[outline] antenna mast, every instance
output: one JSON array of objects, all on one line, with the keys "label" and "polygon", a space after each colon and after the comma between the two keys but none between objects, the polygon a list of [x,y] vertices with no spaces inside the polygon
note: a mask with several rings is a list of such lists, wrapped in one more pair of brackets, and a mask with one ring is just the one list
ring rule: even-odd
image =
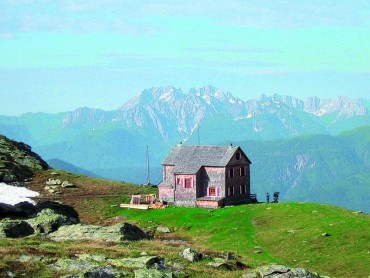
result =
[{"label": "antenna mast", "polygon": [[147,180],[147,185],[151,184],[150,183],[150,179],[149,164],[149,149],[147,145],[146,152],[146,164]]}]

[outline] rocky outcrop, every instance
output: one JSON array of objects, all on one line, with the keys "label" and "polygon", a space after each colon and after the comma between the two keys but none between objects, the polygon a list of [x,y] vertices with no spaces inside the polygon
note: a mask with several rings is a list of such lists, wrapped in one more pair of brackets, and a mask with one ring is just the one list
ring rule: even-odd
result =
[{"label": "rocky outcrop", "polygon": [[57,213],[53,210],[49,208],[46,208],[39,212],[35,218],[29,219],[27,221],[34,229],[36,231],[39,233],[43,233],[48,234],[55,231],[62,226],[76,224],[79,222],[75,217]]},{"label": "rocky outcrop", "polygon": [[53,240],[57,241],[70,240],[91,240],[113,242],[118,242],[126,240],[130,240],[134,241],[146,239],[150,238],[148,234],[136,226],[125,222],[126,223],[118,223],[114,225],[102,227],[103,226],[87,225],[79,224],[60,227],[57,231],[50,234],[49,237]]},{"label": "rocky outcrop", "polygon": [[249,273],[242,276],[242,278],[262,278],[266,277],[271,278],[323,278],[330,278],[326,276],[320,276],[319,274],[315,273],[303,268],[290,268],[286,266],[282,265],[269,265],[267,266],[262,266],[257,268],[253,273]]},{"label": "rocky outcrop", "polygon": [[43,202],[37,203],[35,207],[37,212],[38,213],[44,210],[45,209],[49,209],[53,211],[57,214],[59,214],[67,217],[71,223],[72,224],[76,224],[80,222],[78,212],[71,206],[63,204],[58,203],[58,202],[49,201],[45,201]]},{"label": "rocky outcrop", "polygon": [[32,203],[24,202],[20,203],[13,206],[5,204],[0,204],[0,217],[23,218],[29,218],[25,220],[11,220],[6,218],[0,222],[1,232],[2,237],[24,237],[36,233],[45,233],[47,234],[57,230],[60,226],[69,225],[80,223],[77,211],[71,206],[49,201],[39,203],[35,207]]},{"label": "rocky outcrop", "polygon": [[30,224],[25,221],[21,220],[15,220],[5,219],[0,222],[0,238],[16,238],[25,237],[33,234],[34,230]]},{"label": "rocky outcrop", "polygon": [[23,143],[11,140],[4,136],[0,135],[0,182],[9,183],[19,181],[23,181],[27,178],[31,177],[34,171],[37,170],[47,169],[48,165],[41,157],[32,151],[30,146]]}]

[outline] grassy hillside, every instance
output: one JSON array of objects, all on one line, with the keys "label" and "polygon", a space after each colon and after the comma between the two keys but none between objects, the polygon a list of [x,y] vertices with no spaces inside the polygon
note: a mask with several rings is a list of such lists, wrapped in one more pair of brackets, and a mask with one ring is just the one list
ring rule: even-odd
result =
[{"label": "grassy hillside", "polygon": [[[117,244],[100,242],[69,242],[57,243],[43,238],[13,239],[0,239],[0,276],[10,270],[20,277],[25,272],[28,277],[56,277],[63,274],[46,268],[42,262],[33,262],[19,263],[14,260],[23,255],[40,255],[52,261],[58,258],[76,258],[76,254],[87,253],[94,255],[104,255],[110,258],[137,257],[143,251],[151,255],[159,255],[174,263],[183,264],[185,275],[192,277],[239,277],[249,270],[234,270],[210,269],[207,259],[197,263],[189,263],[177,254],[187,246],[189,246],[211,256],[232,251],[240,260],[251,268],[270,263],[284,264],[293,267],[304,267],[332,277],[367,277],[370,273],[368,267],[370,262],[368,249],[370,220],[369,215],[357,213],[328,205],[305,203],[258,204],[235,206],[212,210],[195,208],[180,208],[170,207],[166,209],[144,211],[128,209],[122,209],[116,206],[122,202],[128,202],[131,194],[148,193],[157,193],[155,188],[86,177],[61,171],[54,171],[61,180],[69,180],[77,185],[77,189],[66,189],[58,195],[48,195],[43,189],[45,181],[52,176],[52,170],[36,172],[30,187],[43,193],[44,198],[57,200],[74,206],[80,214],[82,222],[105,225],[120,221],[129,221],[154,234],[155,240]],[[154,230],[158,226],[167,226],[174,232],[167,234],[160,234]],[[321,236],[326,232],[331,236]]]},{"label": "grassy hillside", "polygon": [[[281,203],[277,204],[269,204],[245,205],[213,210],[185,208],[171,208],[164,210],[143,211],[123,210],[116,214],[123,215],[145,227],[155,224],[168,226],[176,231],[174,236],[187,239],[200,249],[206,249],[225,252],[225,251],[234,252],[241,256],[248,265],[253,266],[268,263],[277,263],[300,267],[305,267],[333,277],[367,277],[370,273],[368,267],[370,262],[368,250],[370,219],[368,214],[356,214],[350,211],[326,205],[306,203]],[[322,236],[326,232],[331,236]],[[259,249],[263,253],[255,253]]]}]

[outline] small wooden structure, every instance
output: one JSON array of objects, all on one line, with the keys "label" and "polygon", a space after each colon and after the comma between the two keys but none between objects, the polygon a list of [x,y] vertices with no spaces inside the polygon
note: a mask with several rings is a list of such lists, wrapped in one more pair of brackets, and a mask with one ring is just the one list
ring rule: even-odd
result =
[{"label": "small wooden structure", "polygon": [[168,206],[157,200],[156,195],[157,194],[145,194],[143,195],[132,195],[131,199],[130,204],[120,204],[121,209],[122,208],[129,208],[145,210],[152,209],[163,209],[167,207]]},{"label": "small wooden structure", "polygon": [[120,204],[120,208],[130,208],[143,210],[147,210],[149,209],[149,205],[145,204]]},{"label": "small wooden structure", "polygon": [[136,204],[134,205],[143,204],[151,204],[155,202],[156,198],[156,194],[146,194],[142,195],[132,195],[132,197],[130,203],[131,204]]}]

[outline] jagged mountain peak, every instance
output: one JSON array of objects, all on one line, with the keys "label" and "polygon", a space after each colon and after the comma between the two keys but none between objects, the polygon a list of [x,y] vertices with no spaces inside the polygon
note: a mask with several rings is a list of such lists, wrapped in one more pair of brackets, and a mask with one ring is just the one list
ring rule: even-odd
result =
[{"label": "jagged mountain peak", "polygon": [[119,110],[127,110],[135,108],[138,106],[144,106],[152,104],[156,102],[170,102],[185,98],[185,95],[182,90],[173,86],[167,86],[165,87],[154,87],[145,89],[120,107]]},{"label": "jagged mountain peak", "polygon": [[320,117],[326,114],[329,114],[335,112],[338,114],[337,118],[348,118],[354,116],[362,116],[367,114],[367,109],[365,105],[358,99],[353,99],[346,96],[339,96],[329,99],[321,99],[317,97],[310,97],[305,100],[304,110],[309,113],[313,114]]}]

